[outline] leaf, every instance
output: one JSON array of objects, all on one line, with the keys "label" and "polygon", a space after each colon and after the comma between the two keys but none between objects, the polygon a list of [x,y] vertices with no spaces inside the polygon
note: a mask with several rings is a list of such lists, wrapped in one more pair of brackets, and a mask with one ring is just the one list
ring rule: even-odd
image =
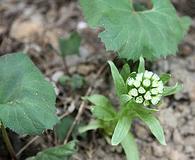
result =
[{"label": "leaf", "polygon": [[[58,123],[56,125],[54,128],[56,134],[59,140],[62,141],[64,140],[66,136],[68,131],[74,120],[74,118],[70,116],[68,116],[64,118]],[[77,132],[75,127],[72,134],[73,135]]]},{"label": "leaf", "polygon": [[77,34],[79,33],[73,32],[68,39],[60,38],[59,37],[59,41],[58,44],[59,42],[60,54],[63,58],[64,57],[68,55],[78,54],[79,53],[79,49],[81,41],[81,37]]},{"label": "leaf", "polygon": [[101,106],[102,107],[107,106],[108,107],[112,107],[112,105],[108,98],[105,97],[105,96],[97,94],[93,94],[95,95],[88,96],[84,98],[86,99],[92,103],[93,104],[97,106]]},{"label": "leaf", "polygon": [[94,120],[90,121],[90,123],[86,126],[84,126],[79,128],[79,133],[83,133],[88,131],[91,130],[95,130],[99,128],[103,128],[103,127],[100,122],[96,120]]},{"label": "leaf", "polygon": [[93,95],[85,98],[95,105],[94,107],[93,105],[92,111],[93,115],[97,118],[105,121],[109,121],[115,119],[116,117],[116,113],[112,105],[108,99],[104,96],[100,95]]},{"label": "leaf", "polygon": [[130,129],[131,124],[132,120],[128,117],[126,116],[122,116],[119,120],[114,130],[114,132],[111,140],[111,144],[113,145],[117,145],[123,141],[123,140],[127,135]]},{"label": "leaf", "polygon": [[164,84],[165,84],[170,80],[171,76],[172,75],[168,74],[165,73],[160,75],[160,79],[163,83]]},{"label": "leaf", "polygon": [[143,57],[140,57],[138,69],[138,73],[144,73],[145,71],[145,62]]},{"label": "leaf", "polygon": [[141,110],[142,109],[137,110],[135,107],[135,112],[136,110],[137,115],[149,128],[158,141],[163,145],[166,145],[164,134],[163,128],[161,126],[159,122],[154,115],[150,113],[150,112],[143,109]]},{"label": "leaf", "polygon": [[122,106],[126,104],[128,103],[126,102],[128,102],[133,98],[131,96],[127,94],[124,94],[120,96],[120,102]]},{"label": "leaf", "polygon": [[115,87],[116,94],[119,96],[122,94],[125,94],[127,91],[127,89],[124,81],[118,70],[112,61],[108,61],[108,62],[110,66],[113,79]]},{"label": "leaf", "polygon": [[74,90],[82,88],[82,87],[84,84],[85,83],[84,78],[83,76],[76,74],[74,74],[71,79],[71,85]]},{"label": "leaf", "polygon": [[133,136],[131,133],[128,133],[121,143],[122,146],[125,152],[127,159],[128,160],[139,160],[139,154],[137,145]]},{"label": "leaf", "polygon": [[54,125],[58,122],[57,116],[55,114],[55,94],[53,86],[48,82],[37,68],[28,57],[27,55],[20,53],[16,53],[12,54],[8,54],[4,56],[0,57],[0,114],[0,118],[4,125],[19,134],[41,134],[44,129],[52,129]]},{"label": "leaf", "polygon": [[60,146],[54,147],[44,150],[41,152],[40,152],[34,157],[27,158],[26,160],[67,160],[70,158],[67,158],[76,152],[75,147],[75,142],[73,142],[75,141],[71,142],[67,144]]},{"label": "leaf", "polygon": [[176,83],[176,85],[172,87],[165,87],[164,89],[163,96],[167,96],[175,94],[179,92],[183,89],[183,85],[181,84]]},{"label": "leaf", "polygon": [[120,72],[121,76],[122,76],[124,81],[126,81],[129,76],[131,72],[130,73],[130,68],[128,64],[129,63],[125,63],[123,66],[121,71]]},{"label": "leaf", "polygon": [[132,59],[133,60],[138,60],[140,56],[142,56],[147,59],[150,60],[156,59],[160,57],[175,54],[177,50],[177,46],[181,41],[186,33],[189,27],[190,23],[190,19],[185,17],[183,18],[178,17],[175,9],[169,0],[152,0],[153,6],[151,10],[136,12],[133,7],[132,0],[93,0],[79,0],[86,19],[91,27],[103,27],[105,30],[98,35],[104,43],[108,51],[113,51],[117,52],[120,58]]}]

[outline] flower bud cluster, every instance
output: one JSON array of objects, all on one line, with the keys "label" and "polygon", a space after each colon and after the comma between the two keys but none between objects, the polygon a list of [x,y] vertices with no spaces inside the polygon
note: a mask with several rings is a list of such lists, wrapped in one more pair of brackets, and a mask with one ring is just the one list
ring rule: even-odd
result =
[{"label": "flower bud cluster", "polygon": [[156,105],[160,102],[164,88],[163,82],[161,81],[159,76],[156,74],[152,72],[146,70],[144,73],[136,73],[129,77],[128,78],[126,82],[128,86],[129,90],[128,95],[129,93],[130,98],[135,100],[135,102],[139,104],[143,104],[144,106],[148,106],[152,104],[152,105]]}]

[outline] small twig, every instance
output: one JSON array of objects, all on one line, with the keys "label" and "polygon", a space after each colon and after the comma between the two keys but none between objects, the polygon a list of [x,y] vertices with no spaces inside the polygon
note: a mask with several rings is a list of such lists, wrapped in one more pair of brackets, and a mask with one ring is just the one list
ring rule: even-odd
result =
[{"label": "small twig", "polygon": [[[81,104],[78,112],[75,119],[72,124],[68,131],[68,132],[64,141],[64,144],[66,144],[75,126],[79,120],[83,112],[85,106],[85,102],[83,100]],[[89,96],[92,90],[92,87],[89,87],[85,95],[85,96]]]},{"label": "small twig", "polygon": [[[82,101],[81,105],[80,106],[77,114],[75,119],[69,129],[65,139],[64,142],[65,145],[67,143],[70,136],[75,126],[78,122],[84,110],[85,106],[85,101]],[[99,70],[96,76],[95,77],[96,80],[101,74],[104,70],[106,68],[107,64],[106,64],[102,66]],[[93,86],[89,87],[85,95],[85,96],[89,96],[92,91],[93,87],[91,87]]]},{"label": "small twig", "polygon": [[0,128],[1,126],[2,136],[8,151],[9,152],[11,157],[12,157],[13,160],[17,160],[15,152],[11,143],[8,135],[3,123],[1,122]]},{"label": "small twig", "polygon": [[70,75],[69,70],[66,59],[66,57],[64,58],[62,58],[64,67],[65,74]]},{"label": "small twig", "polygon": [[40,136],[35,136],[35,137],[22,147],[18,153],[16,154],[17,158],[25,149],[26,151],[26,147],[27,149],[33,142],[37,140]]}]

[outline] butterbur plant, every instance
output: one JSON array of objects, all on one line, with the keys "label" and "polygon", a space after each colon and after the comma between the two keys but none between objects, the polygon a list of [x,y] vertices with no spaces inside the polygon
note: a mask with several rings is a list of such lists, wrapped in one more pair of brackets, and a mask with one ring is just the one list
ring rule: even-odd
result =
[{"label": "butterbur plant", "polygon": [[163,129],[159,121],[155,116],[155,113],[159,111],[159,107],[164,97],[177,93],[182,89],[182,85],[177,83],[174,87],[166,86],[171,77],[171,75],[165,73],[160,75],[149,70],[145,70],[145,60],[155,60],[161,57],[165,57],[176,53],[178,45],[186,33],[190,23],[190,19],[187,17],[178,17],[175,9],[169,0],[151,0],[152,6],[151,10],[146,8],[137,11],[132,0],[81,0],[80,3],[87,21],[92,28],[100,27],[104,30],[99,35],[107,50],[116,52],[120,58],[127,60],[139,61],[139,65],[135,71],[131,71],[128,63],[125,64],[120,72],[119,71],[112,61],[108,61],[110,66],[115,88],[116,94],[120,102],[120,106],[114,107],[108,98],[102,95],[93,95],[83,98],[87,100],[93,105],[91,110],[95,118],[86,127],[80,128],[80,132],[100,128],[112,145],[116,145],[121,144],[126,154],[128,160],[139,160],[139,156],[137,146],[131,131],[131,125],[134,119],[139,119],[145,123],[156,138],[162,145],[166,145],[166,143]]},{"label": "butterbur plant", "polygon": [[[125,151],[127,156],[128,160],[135,160],[139,159],[137,148],[136,144],[132,135],[130,131],[132,123],[134,119],[138,118],[144,122],[148,127],[156,138],[162,145],[166,145],[164,134],[163,130],[158,120],[154,114],[158,111],[158,107],[164,96],[168,96],[174,94],[178,92],[183,88],[178,82],[175,86],[170,87],[166,86],[167,83],[171,77],[169,74],[162,74],[159,76],[155,73],[145,70],[144,64],[144,60],[141,56],[138,71],[134,72],[130,72],[130,68],[128,67],[129,72],[128,76],[122,75],[123,72],[120,74],[114,63],[110,61],[108,62],[110,66],[113,79],[117,96],[120,101],[119,111],[114,110],[117,109],[111,103],[109,99],[102,95],[93,95],[85,98],[93,104],[92,111],[93,115],[97,118],[96,121],[92,121],[88,126],[81,128],[81,132],[92,129],[96,129],[99,128],[103,129],[106,136],[111,136],[111,144],[116,145],[121,144]],[[126,72],[127,70],[127,63],[126,65]]]}]

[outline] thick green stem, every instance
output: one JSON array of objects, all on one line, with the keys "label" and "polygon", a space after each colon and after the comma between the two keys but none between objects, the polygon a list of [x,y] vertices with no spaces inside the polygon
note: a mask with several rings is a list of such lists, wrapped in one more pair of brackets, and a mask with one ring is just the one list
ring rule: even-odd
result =
[{"label": "thick green stem", "polygon": [[10,155],[12,158],[12,160],[17,160],[15,152],[9,138],[6,130],[3,124],[4,123],[0,123],[1,130],[2,132],[2,136],[7,149],[10,154]]}]

